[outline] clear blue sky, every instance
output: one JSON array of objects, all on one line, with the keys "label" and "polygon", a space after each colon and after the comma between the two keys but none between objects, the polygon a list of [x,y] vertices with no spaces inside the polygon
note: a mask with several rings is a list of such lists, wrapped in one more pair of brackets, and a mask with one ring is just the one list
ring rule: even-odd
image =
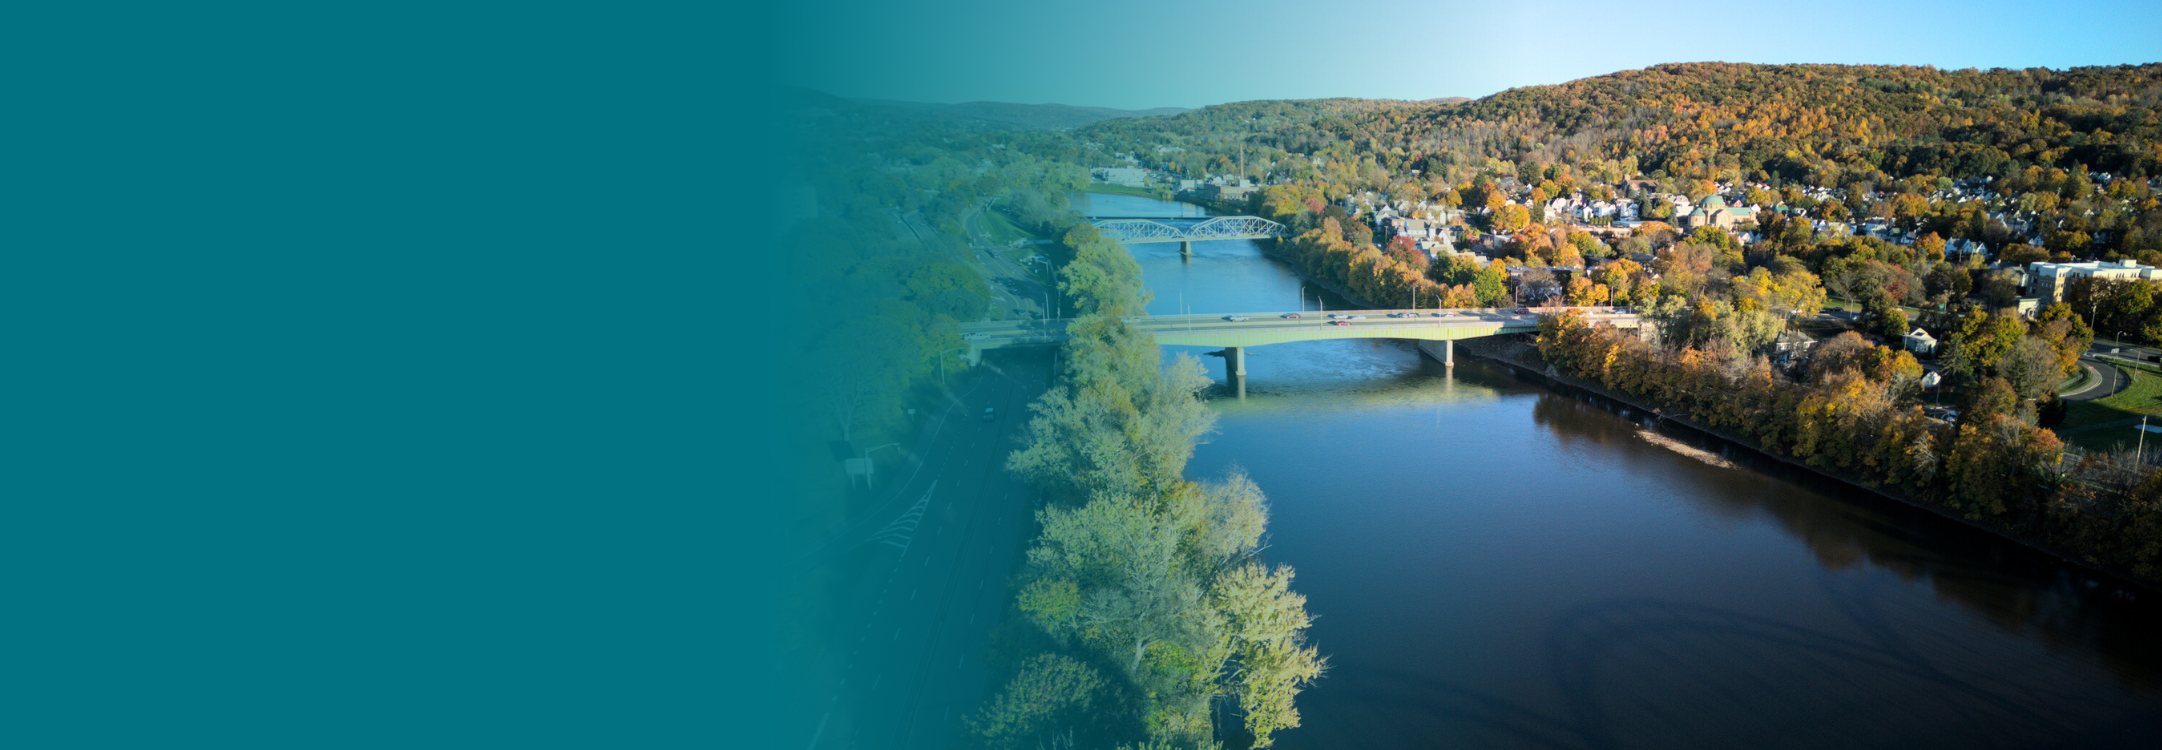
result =
[{"label": "clear blue sky", "polygon": [[775,10],[781,82],[844,96],[935,102],[993,101],[1143,108],[1166,106],[1194,107],[1241,100],[1344,96],[1407,99],[1486,95],[1517,86],[1549,84],[1667,62],[1839,63],[1932,65],[1942,68],[2065,67],[2162,61],[2162,2],[1922,2],[1834,0],[1802,3],[1620,2],[1498,2],[1355,0],[1348,2],[1103,0],[1083,3],[992,2],[985,0],[872,3],[850,0]]}]

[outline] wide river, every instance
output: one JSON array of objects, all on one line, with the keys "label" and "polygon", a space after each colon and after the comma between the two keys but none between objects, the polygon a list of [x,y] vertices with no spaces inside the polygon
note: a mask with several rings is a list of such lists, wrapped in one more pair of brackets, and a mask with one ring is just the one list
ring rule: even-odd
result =
[{"label": "wide river", "polygon": [[[1617,405],[1555,393],[1462,353],[1453,373],[1401,341],[1339,340],[1250,348],[1247,398],[1212,391],[1220,429],[1198,448],[1187,475],[1202,480],[1241,465],[1272,498],[1267,560],[1292,566],[1316,620],[1309,634],[1331,661],[1327,675],[1298,698],[1304,726],[1279,734],[1279,748],[1673,748],[2162,747],[2162,600],[1983,533],[1696,435],[1652,432]],[[1132,245],[1159,316],[1314,307],[1317,291],[1250,241],[1196,243],[1193,259],[1180,258],[1177,243]],[[1191,207],[1143,198],[1088,195],[1088,213],[1124,216],[1191,215]],[[1223,379],[1222,359],[1202,357],[1213,378]],[[1353,306],[1322,292],[1328,310]],[[1169,357],[1208,348],[1165,347]]]}]

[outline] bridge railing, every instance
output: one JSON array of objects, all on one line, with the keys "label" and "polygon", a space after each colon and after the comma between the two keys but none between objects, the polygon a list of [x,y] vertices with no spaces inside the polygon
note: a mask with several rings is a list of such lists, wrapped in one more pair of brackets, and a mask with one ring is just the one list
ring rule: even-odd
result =
[{"label": "bridge railing", "polygon": [[1187,226],[1169,224],[1158,220],[1133,218],[1098,220],[1091,222],[1103,236],[1120,241],[1193,241],[1223,239],[1243,239],[1287,236],[1288,228],[1277,222],[1253,216],[1227,216],[1212,218]]}]

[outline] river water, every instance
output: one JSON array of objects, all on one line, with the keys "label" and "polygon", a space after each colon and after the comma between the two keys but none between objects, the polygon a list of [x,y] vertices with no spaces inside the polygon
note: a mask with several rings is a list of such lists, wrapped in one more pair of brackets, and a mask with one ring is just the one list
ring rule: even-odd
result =
[{"label": "river water", "polygon": [[[1242,465],[1274,503],[1266,559],[1293,566],[1316,620],[1309,635],[1331,659],[1330,672],[1298,698],[1304,726],[1279,734],[1279,748],[1397,748],[2162,747],[2162,600],[1950,521],[1684,431],[1646,431],[1641,416],[1611,403],[1557,393],[1514,376],[1511,369],[1460,355],[1453,373],[1401,341],[1341,340],[1249,348],[1247,398],[1212,390],[1220,430],[1198,448],[1187,475],[1200,480]],[[1193,259],[1180,258],[1177,243],[1133,245],[1158,315],[1351,306],[1313,288],[1250,241],[1196,243]],[[1191,209],[1151,199],[1088,195],[1090,213],[1125,216],[1178,215]],[[1201,356],[1220,381],[1222,360]],[[1164,347],[1200,356],[1204,347]]]}]

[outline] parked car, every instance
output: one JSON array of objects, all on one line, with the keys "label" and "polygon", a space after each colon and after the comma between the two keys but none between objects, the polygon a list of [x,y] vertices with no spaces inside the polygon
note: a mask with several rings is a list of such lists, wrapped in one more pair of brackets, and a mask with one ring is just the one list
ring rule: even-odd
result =
[{"label": "parked car", "polygon": [[1287,313],[1280,316],[1281,318],[1292,319],[1298,319],[1302,316],[1298,313]]}]

